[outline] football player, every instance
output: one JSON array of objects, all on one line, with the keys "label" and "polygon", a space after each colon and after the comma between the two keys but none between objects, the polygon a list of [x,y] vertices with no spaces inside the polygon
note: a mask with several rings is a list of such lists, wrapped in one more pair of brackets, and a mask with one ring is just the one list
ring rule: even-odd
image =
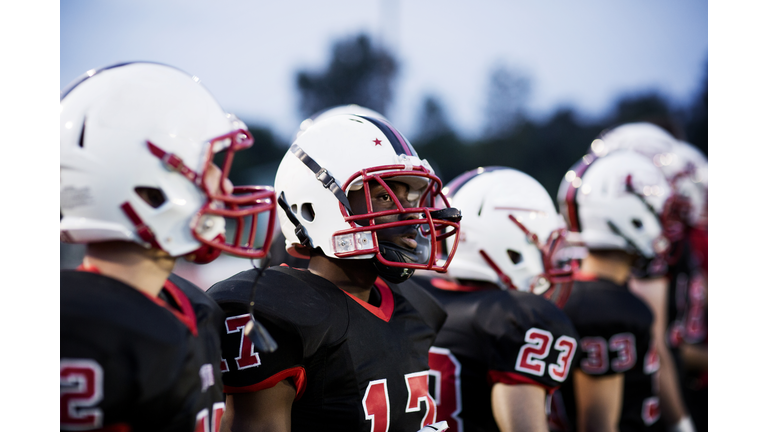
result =
[{"label": "football player", "polygon": [[562,388],[566,418],[571,430],[620,431],[662,430],[656,374],[660,364],[654,345],[652,329],[654,317],[650,308],[630,291],[627,284],[633,267],[653,259],[666,251],[669,243],[662,234],[662,227],[659,215],[670,194],[670,188],[661,171],[642,155],[622,149],[596,159],[587,156],[576,169],[567,173],[560,188],[565,190],[559,207],[571,230],[578,233],[587,253],[576,276],[572,292],[564,307],[576,328],[583,357],[579,358],[572,378]]},{"label": "football player", "polygon": [[[322,110],[301,122],[298,130],[294,135],[296,139],[306,130],[315,123],[334,116],[342,114],[351,114],[361,116],[371,117],[379,120],[388,121],[384,116],[377,112],[368,108],[355,104],[349,104],[345,105],[341,105]],[[270,253],[270,259],[272,263],[276,265],[284,263],[291,267],[298,268],[306,268],[308,264],[308,259],[304,257],[298,257],[288,254],[285,248],[291,245],[285,245],[285,238],[279,226],[275,226],[276,230]]]},{"label": "football player", "polygon": [[[261,273],[251,270],[217,283],[208,291],[227,313],[222,368],[227,407],[223,423],[224,430],[312,431],[416,431],[437,421],[434,399],[428,393],[428,350],[446,316],[439,304],[421,289],[402,289],[396,285],[408,279],[416,269],[444,271],[447,263],[438,262],[437,243],[458,232],[459,211],[442,204],[441,183],[425,160],[420,159],[408,141],[387,122],[373,117],[344,114],[318,121],[301,134],[286,153],[277,170],[275,182],[281,227],[289,254],[309,258],[308,269],[274,266]],[[273,354],[255,349],[243,329],[249,303],[254,302],[254,313],[280,346]],[[255,299],[250,299],[252,285],[256,284]]]},{"label": "football player", "polygon": [[[61,240],[87,244],[85,258],[77,270],[61,270],[60,285],[60,425],[62,430],[159,431],[217,430],[225,407],[222,393],[220,335],[224,314],[201,289],[171,273],[179,256],[200,263],[210,262],[223,251],[243,257],[263,258],[270,239],[260,246],[255,243],[256,219],[260,213],[274,218],[276,205],[272,188],[252,186],[234,188],[227,177],[235,153],[252,145],[253,139],[241,121],[224,112],[198,79],[167,65],[138,62],[92,70],[62,92],[60,117],[61,203]],[[235,235],[224,235],[228,218],[235,218]],[[223,152],[223,170],[211,161],[217,152]]]},{"label": "football player", "polygon": [[667,277],[670,283],[670,291],[668,308],[669,324],[667,340],[673,353],[679,357],[680,376],[683,395],[696,430],[700,432],[707,430],[707,381],[708,359],[707,350],[708,329],[707,314],[708,263],[707,256],[708,228],[707,207],[708,165],[706,157],[697,149],[685,142],[678,141],[674,147],[674,153],[684,167],[676,182],[690,200],[690,211],[684,219],[684,234],[679,242],[676,260],[670,266]]},{"label": "football player", "polygon": [[467,172],[450,182],[443,190],[452,205],[463,210],[462,227],[459,240],[452,238],[447,241],[447,248],[459,245],[445,277],[429,277],[418,274],[413,280],[419,283],[442,304],[449,316],[430,351],[430,369],[435,378],[438,419],[448,421],[450,431],[547,431],[546,398],[567,379],[576,350],[578,337],[569,319],[555,304],[566,301],[573,273],[557,259],[565,240],[565,225],[546,190],[533,178],[522,172],[506,167],[484,167]]},{"label": "football player", "polygon": [[654,334],[660,359],[660,369],[659,373],[662,416],[666,424],[676,431],[692,431],[693,426],[682,396],[676,363],[681,345],[690,346],[681,341],[683,322],[691,319],[696,322],[696,327],[702,330],[701,320],[697,318],[704,309],[699,301],[700,271],[692,254],[691,239],[701,232],[701,227],[706,225],[706,200],[705,173],[695,168],[704,156],[680,142],[659,126],[650,123],[641,122],[625,124],[607,131],[591,144],[591,156],[603,156],[619,149],[628,149],[645,156],[663,172],[672,189],[672,195],[660,214],[665,236],[670,242],[669,250],[647,266],[635,270],[630,281],[630,289],[644,300],[655,313]]}]

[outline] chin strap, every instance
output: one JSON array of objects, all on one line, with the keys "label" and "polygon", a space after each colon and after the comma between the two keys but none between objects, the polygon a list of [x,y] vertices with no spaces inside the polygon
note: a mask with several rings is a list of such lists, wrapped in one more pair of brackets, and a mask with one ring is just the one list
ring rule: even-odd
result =
[{"label": "chin strap", "polygon": [[311,241],[305,228],[300,222],[291,209],[285,198],[284,190],[278,198],[277,201],[280,206],[284,211],[289,220],[295,227],[294,232],[300,242],[301,245],[306,247],[311,248]]},{"label": "chin strap", "polygon": [[244,329],[245,333],[254,345],[257,350],[269,353],[273,352],[279,347],[267,330],[253,315],[253,308],[255,304],[255,295],[258,281],[269,266],[271,255],[268,253],[263,259],[259,268],[254,265],[254,270],[256,270],[256,274],[253,282],[250,301],[248,307],[249,320]]},{"label": "chin strap", "polygon": [[339,201],[347,210],[350,215],[352,213],[350,204],[345,194],[334,177],[328,173],[327,169],[323,168],[297,145],[293,144],[290,148],[290,151],[315,174],[318,181],[327,189],[334,194]]},{"label": "chin strap", "polygon": [[501,281],[507,289],[518,290],[518,289],[514,284],[509,276],[505,274],[502,270],[490,257],[484,250],[480,249],[479,252],[481,256],[486,262],[496,273]]},{"label": "chin strap", "polygon": [[137,235],[144,241],[149,244],[154,248],[163,250],[157,241],[155,236],[150,227],[145,224],[138,214],[133,208],[127,200],[120,207],[124,213],[134,225],[137,231]]}]

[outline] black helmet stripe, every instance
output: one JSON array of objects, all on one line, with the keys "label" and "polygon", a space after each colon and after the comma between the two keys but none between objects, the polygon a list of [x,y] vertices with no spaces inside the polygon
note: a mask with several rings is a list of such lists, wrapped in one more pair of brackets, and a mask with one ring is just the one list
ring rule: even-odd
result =
[{"label": "black helmet stripe", "polygon": [[371,117],[363,116],[359,116],[369,121],[379,128],[383,133],[392,146],[396,154],[400,155],[402,154],[410,156],[417,156],[416,152],[408,141],[392,126],[382,120]]}]

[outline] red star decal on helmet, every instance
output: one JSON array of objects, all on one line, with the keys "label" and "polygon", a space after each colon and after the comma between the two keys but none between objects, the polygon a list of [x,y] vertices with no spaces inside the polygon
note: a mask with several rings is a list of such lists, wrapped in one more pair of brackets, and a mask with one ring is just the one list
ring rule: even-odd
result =
[{"label": "red star decal on helmet", "polygon": [[380,140],[377,138],[373,140],[373,141],[375,145],[376,146],[380,146],[381,144],[381,140]]}]

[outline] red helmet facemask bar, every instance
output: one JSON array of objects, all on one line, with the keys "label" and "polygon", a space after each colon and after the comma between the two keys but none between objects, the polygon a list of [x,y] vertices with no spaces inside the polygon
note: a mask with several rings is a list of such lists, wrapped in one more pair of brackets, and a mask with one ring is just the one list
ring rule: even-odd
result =
[{"label": "red helmet facemask bar", "polygon": [[[573,271],[569,263],[559,267],[555,265],[556,253],[564,246],[567,230],[563,228],[552,232],[544,245],[540,243],[537,235],[529,231],[526,226],[510,213],[509,218],[526,236],[529,242],[535,246],[540,251],[544,268],[544,272],[533,279],[532,285],[540,278],[544,278],[549,282],[550,286],[542,296],[552,301],[560,308],[565,304],[570,293],[573,282]],[[482,248],[479,252],[488,265],[495,271],[503,283],[510,289],[519,290],[512,281],[490,257]]]},{"label": "red helmet facemask bar", "polygon": [[[459,231],[460,212],[447,206],[448,201],[441,191],[442,185],[441,180],[424,167],[406,167],[406,165],[387,165],[362,170],[352,175],[342,187],[344,191],[354,182],[362,182],[366,201],[367,213],[353,216],[340,201],[339,206],[345,221],[349,223],[351,228],[334,233],[334,242],[353,246],[347,250],[335,250],[335,255],[340,258],[374,253],[381,264],[393,267],[430,270],[445,272],[455,253],[459,242],[455,242],[443,265],[438,265],[438,243],[451,236],[457,235]],[[416,225],[419,235],[429,241],[429,254],[424,263],[406,263],[387,260],[380,252],[377,231],[401,226]],[[386,181],[388,179],[395,179],[402,176],[426,178],[428,184],[415,207],[404,207]],[[371,182],[381,185],[392,198],[396,208],[391,210],[373,211],[370,189]],[[402,215],[397,221],[381,223],[376,223],[375,218],[392,215]],[[436,197],[442,201],[445,207],[438,208],[435,204]]]},{"label": "red helmet facemask bar", "polygon": [[[222,143],[227,147],[218,185],[218,192],[210,190],[204,179],[205,173],[198,173],[185,165],[181,158],[174,154],[167,152],[147,140],[148,148],[152,154],[162,160],[168,169],[177,171],[201,189],[206,194],[206,202],[192,220],[191,226],[193,237],[205,246],[191,253],[194,262],[201,263],[209,262],[216,258],[222,251],[236,256],[259,259],[264,257],[269,249],[274,231],[267,228],[264,242],[261,247],[254,247],[258,225],[258,214],[269,213],[268,228],[274,225],[276,218],[275,195],[272,187],[262,186],[239,186],[232,188],[232,192],[228,192],[228,178],[235,152],[248,148],[253,144],[253,137],[247,130],[239,129],[210,140],[202,168],[206,169],[212,163],[215,144]],[[224,235],[220,235],[210,240],[200,237],[195,228],[203,215],[213,215],[233,219],[236,225],[232,241],[227,241]],[[138,216],[132,211],[134,224],[143,224],[140,219],[134,220]],[[142,238],[152,244],[156,244],[151,233],[152,241]]]}]

